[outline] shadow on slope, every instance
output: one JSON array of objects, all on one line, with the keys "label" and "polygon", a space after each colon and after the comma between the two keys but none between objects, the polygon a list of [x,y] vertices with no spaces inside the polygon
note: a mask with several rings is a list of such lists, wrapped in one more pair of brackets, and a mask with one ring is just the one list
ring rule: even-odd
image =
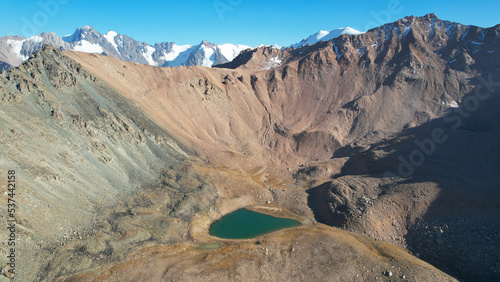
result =
[{"label": "shadow on slope", "polygon": [[[318,221],[368,234],[373,237],[398,243],[397,238],[401,238],[402,244],[425,260],[460,279],[471,280],[500,280],[500,263],[497,259],[500,253],[500,173],[500,115],[497,110],[500,105],[500,85],[494,83],[483,88],[482,95],[492,90],[490,97],[480,101],[478,93],[471,93],[462,99],[460,108],[453,108],[443,117],[406,130],[397,136],[372,144],[361,144],[357,147],[343,148],[339,153],[350,158],[342,169],[341,176],[332,181],[309,190],[311,202]],[[492,81],[500,81],[500,75],[494,75]],[[472,84],[480,85],[476,79]]]}]

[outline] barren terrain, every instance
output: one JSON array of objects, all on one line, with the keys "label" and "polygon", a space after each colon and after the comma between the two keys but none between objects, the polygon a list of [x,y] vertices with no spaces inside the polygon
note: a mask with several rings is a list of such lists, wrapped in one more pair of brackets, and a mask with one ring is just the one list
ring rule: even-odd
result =
[{"label": "barren terrain", "polygon": [[[294,280],[362,281],[379,279],[428,281],[433,280],[494,280],[500,277],[497,257],[500,253],[498,170],[498,119],[499,93],[500,25],[487,29],[442,21],[431,14],[420,18],[408,17],[355,36],[343,35],[331,41],[297,49],[277,49],[262,47],[241,53],[233,62],[213,68],[197,67],[162,68],[126,62],[105,55],[58,51],[47,46],[18,68],[3,72],[0,76],[2,140],[1,170],[17,168],[23,192],[19,194],[22,254],[24,258],[17,279],[53,281],[164,280]],[[207,235],[211,222],[234,210],[250,206],[263,212],[299,218],[304,225],[248,240],[222,240]],[[283,63],[268,69],[268,61],[278,56]],[[220,243],[218,249],[198,249],[198,245]],[[480,88],[488,90],[488,99],[477,98]],[[479,107],[470,108],[471,97],[476,97]],[[434,139],[432,147],[417,145]],[[412,168],[401,169],[404,158]],[[416,150],[424,159],[415,160]]]}]

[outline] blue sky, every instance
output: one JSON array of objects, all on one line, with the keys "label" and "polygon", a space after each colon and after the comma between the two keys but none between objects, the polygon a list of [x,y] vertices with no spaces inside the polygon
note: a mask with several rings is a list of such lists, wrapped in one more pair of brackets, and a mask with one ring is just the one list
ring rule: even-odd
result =
[{"label": "blue sky", "polygon": [[358,1],[294,0],[281,1],[263,0],[194,0],[134,1],[130,0],[112,1],[42,0],[37,1],[17,0],[0,0],[0,36],[16,34],[26,36],[52,31],[61,36],[73,33],[76,28],[86,25],[92,26],[102,33],[112,30],[151,44],[164,41],[173,41],[179,44],[196,44],[204,40],[219,44],[226,43],[234,43],[255,46],[262,44],[275,44],[286,46],[296,42],[319,30],[328,30],[348,26],[361,31],[410,15],[421,16],[433,12],[441,19],[485,27],[489,27],[500,23],[500,0],[482,0],[479,5],[477,1],[453,0],[434,1],[426,0],[375,0],[362,2]]}]

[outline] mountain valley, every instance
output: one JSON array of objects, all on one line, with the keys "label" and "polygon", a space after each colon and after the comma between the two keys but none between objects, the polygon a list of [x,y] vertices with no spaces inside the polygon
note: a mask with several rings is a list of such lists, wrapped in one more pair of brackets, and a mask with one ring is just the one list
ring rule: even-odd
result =
[{"label": "mountain valley", "polygon": [[[11,60],[0,76],[1,171],[15,169],[18,180],[19,271],[15,281],[183,280],[187,281],[282,280],[370,281],[375,279],[425,281],[500,280],[500,223],[497,215],[500,210],[499,170],[500,42],[500,25],[484,28],[444,21],[431,14],[421,17],[407,17],[362,33],[345,29],[319,33],[289,48],[233,46],[230,52],[207,42],[186,48],[213,48],[224,56],[202,67],[204,58],[189,54],[179,65],[159,60],[162,50],[176,52],[185,47],[158,43],[150,54],[154,62],[125,56],[126,37],[115,46],[108,41],[103,52],[79,52],[83,31],[62,39],[52,34],[43,34],[55,47],[44,44]],[[209,225],[225,214],[244,207],[297,218],[303,225],[244,240],[225,240],[208,235]],[[118,34],[98,35],[89,27],[85,36],[90,43]],[[2,275],[8,277],[6,261],[7,245],[2,245]],[[209,251],[198,246],[217,242],[221,247]],[[33,40],[37,39],[4,38],[0,40]]]}]

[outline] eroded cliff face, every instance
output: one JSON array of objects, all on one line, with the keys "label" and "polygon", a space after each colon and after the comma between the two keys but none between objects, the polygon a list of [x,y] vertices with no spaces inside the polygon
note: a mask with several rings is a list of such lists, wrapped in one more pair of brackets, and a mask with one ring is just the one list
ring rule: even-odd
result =
[{"label": "eroded cliff face", "polygon": [[[420,253],[441,268],[461,277],[495,278],[494,260],[482,261],[476,254],[488,248],[488,244],[478,244],[478,251],[465,250],[465,262],[484,266],[458,271],[447,264],[458,255],[445,252],[459,246],[460,240],[452,240],[448,248],[438,248],[443,237],[426,245],[427,225],[437,234],[437,227],[470,213],[473,208],[455,209],[451,207],[456,199],[467,205],[482,207],[470,221],[480,219],[492,226],[498,206],[470,196],[473,186],[466,184],[455,190],[454,177],[459,175],[470,184],[476,176],[487,177],[488,188],[480,193],[495,196],[497,178],[491,176],[491,170],[480,171],[481,161],[470,162],[478,173],[470,176],[453,166],[471,161],[476,153],[494,164],[495,114],[482,117],[479,113],[493,113],[497,102],[493,99],[458,131],[451,123],[436,124],[445,113],[458,111],[480,84],[480,77],[498,77],[500,26],[484,29],[442,21],[431,15],[421,18],[409,17],[356,36],[347,35],[306,48],[278,50],[266,47],[244,52],[232,62],[213,69],[201,67],[161,68],[127,62],[101,55],[59,51],[46,47],[17,69],[3,73],[0,79],[3,132],[2,143],[13,144],[2,149],[2,169],[13,167],[23,172],[18,178],[28,193],[19,195],[22,224],[27,256],[40,255],[39,268],[24,277],[51,280],[58,278],[99,279],[183,277],[203,280],[205,272],[214,271],[229,280],[244,276],[267,265],[278,273],[280,257],[291,270],[311,257],[320,266],[318,272],[300,271],[309,277],[323,278],[325,273],[338,276],[340,280],[368,280],[383,276],[393,267],[406,269],[395,273],[422,280],[451,278],[413,257],[406,257],[397,246],[387,255],[378,256],[383,250],[373,241],[348,232],[340,234],[316,223],[292,231],[266,235],[267,239],[234,243],[219,240],[226,247],[214,252],[196,250],[198,243],[218,240],[206,234],[210,222],[228,212],[247,205],[267,203],[291,210],[301,216],[384,240]],[[430,135],[437,126],[454,142],[436,148],[436,153],[409,175],[399,175],[399,154],[408,155],[414,150],[414,140]],[[330,253],[339,251],[356,268],[329,267]],[[463,159],[456,159],[460,149],[479,139],[487,144]],[[287,240],[294,240],[307,249],[297,257],[288,249]],[[284,279],[302,279],[290,270],[273,277]],[[261,248],[273,250],[282,255],[270,259],[260,253]],[[466,124],[482,129],[488,124],[485,135],[475,135]],[[438,252],[438,259],[421,252],[427,245]],[[466,223],[467,236],[474,234],[473,225]],[[190,257],[189,261],[173,269],[182,257]],[[221,265],[209,264],[207,256],[212,260],[225,260]],[[151,260],[141,255],[146,249],[153,253]],[[164,262],[168,269],[149,271]],[[326,251],[322,254],[314,253],[314,246]],[[313,237],[316,231],[324,237]]]}]

